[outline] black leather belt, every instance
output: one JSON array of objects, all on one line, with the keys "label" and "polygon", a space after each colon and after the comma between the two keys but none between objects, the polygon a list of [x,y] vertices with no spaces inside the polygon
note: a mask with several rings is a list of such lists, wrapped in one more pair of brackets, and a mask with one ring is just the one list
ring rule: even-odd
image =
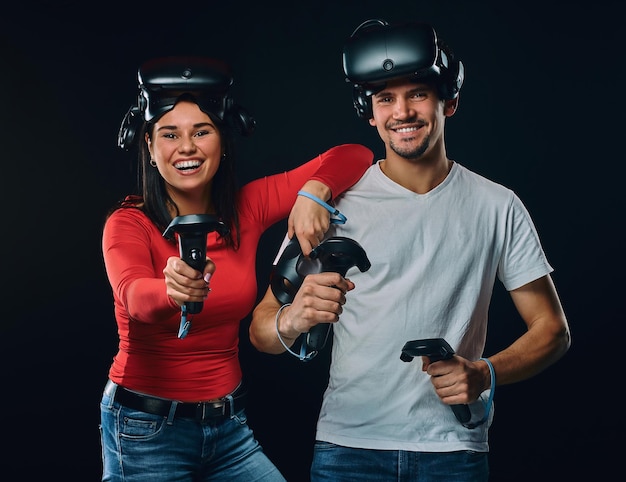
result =
[{"label": "black leather belt", "polygon": [[133,392],[118,385],[115,392],[114,400],[126,407],[152,414],[168,417],[172,409],[172,405],[176,403],[176,407],[174,413],[174,418],[188,418],[203,423],[214,421],[213,422],[229,418],[234,414],[244,408],[246,395],[245,391],[240,387],[232,394],[233,400],[232,407],[230,402],[226,397],[216,401],[200,402],[175,402],[171,400],[163,399]]}]

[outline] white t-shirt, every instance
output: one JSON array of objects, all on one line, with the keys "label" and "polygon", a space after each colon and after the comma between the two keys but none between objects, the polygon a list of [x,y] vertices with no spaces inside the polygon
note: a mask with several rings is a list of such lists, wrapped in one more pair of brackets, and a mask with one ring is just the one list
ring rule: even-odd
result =
[{"label": "white t-shirt", "polygon": [[[356,266],[346,274],[357,286],[349,293],[338,323],[334,324],[329,384],[325,392],[317,426],[316,439],[350,447],[420,451],[488,450],[488,431],[493,415],[493,406],[487,423],[473,429],[464,428],[456,419],[450,407],[439,400],[427,374],[421,370],[421,357],[405,362],[399,358],[406,341],[423,338],[444,338],[459,355],[474,361],[482,356],[485,343],[489,305],[496,276],[507,290],[512,290],[551,272],[531,218],[519,198],[510,190],[455,163],[444,182],[426,194],[417,194],[395,183],[383,174],[378,162],[373,164],[356,185],[335,200],[335,205],[347,218],[345,225],[332,225],[328,235],[352,238],[364,247],[372,267],[362,274]],[[470,406],[474,421],[482,419],[489,390]],[[498,323],[512,320],[493,320]]]}]

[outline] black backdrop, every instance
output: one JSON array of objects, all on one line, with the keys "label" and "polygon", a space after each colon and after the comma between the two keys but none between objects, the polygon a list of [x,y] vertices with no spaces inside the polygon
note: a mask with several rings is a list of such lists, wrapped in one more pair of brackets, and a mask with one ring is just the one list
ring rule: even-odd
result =
[{"label": "black backdrop", "polygon": [[[595,1],[585,7],[563,2],[532,2],[396,1],[295,2],[280,7],[258,2],[152,2],[98,3],[57,0],[5,6],[0,14],[0,104],[3,213],[0,402],[4,448],[0,455],[0,476],[6,479],[94,481],[100,477],[99,398],[117,342],[110,290],[103,269],[99,245],[105,210],[135,185],[130,156],[115,147],[120,120],[136,96],[136,69],[143,60],[160,55],[195,54],[221,57],[235,68],[235,99],[253,113],[259,124],[254,136],[241,142],[240,182],[295,166],[333,145],[346,142],[363,142],[381,156],[383,151],[375,132],[356,117],[341,71],[341,44],[358,24],[369,18],[416,19],[431,22],[466,64],[466,80],[457,114],[448,121],[446,136],[450,158],[515,190],[529,207],[554,270],[554,278],[572,327],[573,347],[559,363],[531,381],[497,388],[497,414],[490,434],[493,481],[568,480],[592,471],[597,481],[620,469],[617,440],[624,432],[621,361],[625,317],[620,307],[624,284],[622,101],[625,44],[618,2]],[[259,355],[247,342],[247,320],[242,320],[241,359],[251,388],[250,421],[267,453],[292,482],[306,482],[316,414],[326,378],[327,354],[305,365],[288,356]],[[486,355],[506,345],[522,328],[506,293],[496,284]],[[258,260],[260,292],[265,289],[272,260],[285,226],[279,223],[262,238]]]}]

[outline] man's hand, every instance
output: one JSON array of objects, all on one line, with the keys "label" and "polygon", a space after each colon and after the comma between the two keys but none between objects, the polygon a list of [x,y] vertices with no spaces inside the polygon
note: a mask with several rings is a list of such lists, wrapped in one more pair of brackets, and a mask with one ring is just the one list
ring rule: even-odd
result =
[{"label": "man's hand", "polygon": [[439,398],[448,405],[461,404],[468,404],[478,399],[481,393],[490,387],[491,377],[487,363],[481,360],[472,362],[455,354],[452,358],[431,363],[428,357],[422,357],[422,370],[431,376],[431,381]]}]

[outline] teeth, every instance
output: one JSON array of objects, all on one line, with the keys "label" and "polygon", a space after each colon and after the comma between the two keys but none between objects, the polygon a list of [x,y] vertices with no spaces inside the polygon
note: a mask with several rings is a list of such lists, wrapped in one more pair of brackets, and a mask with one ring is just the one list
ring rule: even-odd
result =
[{"label": "teeth", "polygon": [[396,129],[397,132],[404,133],[415,131],[418,129],[415,127],[408,127],[406,128],[402,128]]},{"label": "teeth", "polygon": [[175,168],[181,170],[194,169],[200,166],[202,162],[196,161],[183,161],[175,164]]}]

